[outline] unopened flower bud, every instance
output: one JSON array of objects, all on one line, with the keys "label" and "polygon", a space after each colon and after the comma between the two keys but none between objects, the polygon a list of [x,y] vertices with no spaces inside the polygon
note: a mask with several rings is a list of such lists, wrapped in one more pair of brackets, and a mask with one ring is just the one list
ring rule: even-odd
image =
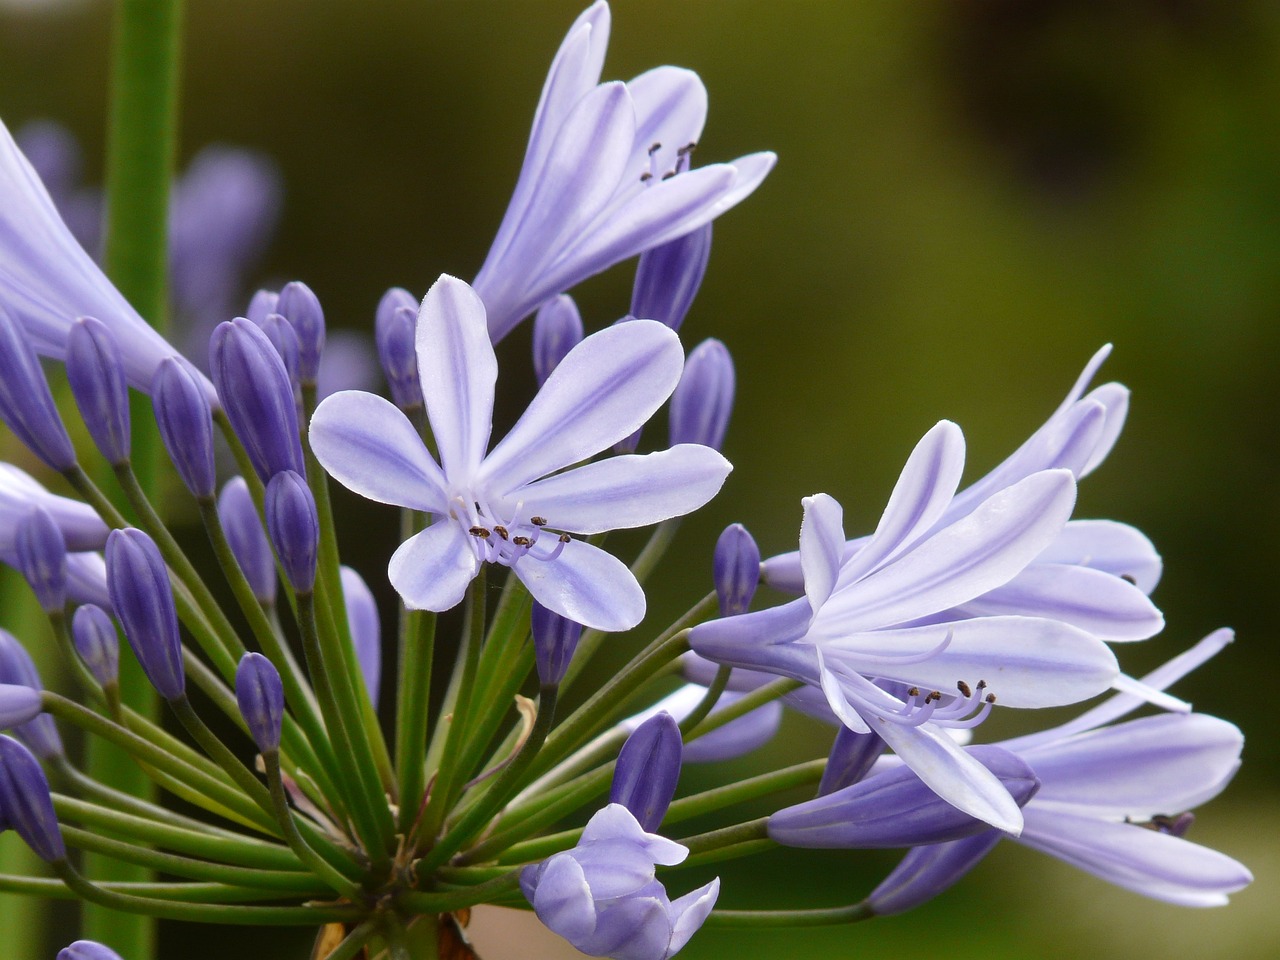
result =
[{"label": "unopened flower bud", "polygon": [[914,847],[882,883],[866,899],[867,906],[877,915],[891,915],[901,913],[921,905],[948,889],[971,871],[1005,835],[996,829],[988,829],[983,832],[956,840]]},{"label": "unopened flower bud", "polygon": [[854,784],[862,780],[885,749],[885,742],[875,733],[857,733],[841,724],[830,752],[817,793],[821,797]]},{"label": "unopened flower bud", "polygon": [[623,804],[646,832],[654,832],[661,823],[675,793],[681,769],[683,744],[678,724],[667,712],[660,712],[639,726],[630,736],[620,751],[610,791],[610,802]]},{"label": "unopened flower bud", "polygon": [[297,373],[300,383],[314,387],[325,343],[325,321],[322,307],[316,295],[305,283],[294,281],[287,284],[281,289],[276,306],[276,312],[285,317],[296,333],[298,345],[298,358]]},{"label": "unopened flower bud", "polygon": [[678,331],[695,298],[707,269],[712,239],[712,224],[708,224],[681,237],[646,251],[640,256],[635,279],[630,312],[633,317],[657,320]]},{"label": "unopened flower bud", "polygon": [[309,593],[313,590],[316,573],[319,536],[319,524],[314,499],[303,477],[297,472],[287,470],[275,475],[267,486],[264,504],[268,533],[285,574],[296,592]]},{"label": "unopened flower bud", "polygon": [[[36,666],[22,644],[8,632],[0,630],[0,684],[16,686],[19,691],[29,689],[35,693],[37,702],[43,685]],[[13,725],[15,734],[39,757],[46,758],[63,755],[64,748],[53,717],[45,713],[38,713],[25,721],[5,722],[6,709],[0,708],[0,730]],[[19,692],[13,695],[17,700],[10,705],[21,715],[30,709],[26,694]]]},{"label": "unopened flower bud", "polygon": [[725,528],[717,541],[713,561],[714,582],[718,598],[720,617],[734,616],[747,612],[759,582],[761,557],[757,544],[747,529],[740,524],[733,524]]},{"label": "unopened flower bud", "polygon": [[268,315],[279,312],[278,307],[279,294],[275,291],[260,289],[252,296],[244,316],[260,327],[265,321]]},{"label": "unopened flower bud", "polygon": [[567,671],[581,635],[582,625],[553,612],[535,601],[532,608],[531,623],[536,666],[540,683],[545,686],[558,685]]},{"label": "unopened flower bud", "polygon": [[4,306],[0,303],[0,417],[35,455],[57,472],[64,472],[77,464],[75,451],[55,405],[40,362],[23,329]]},{"label": "unopened flower bud", "polygon": [[119,646],[116,628],[106,611],[94,604],[86,604],[77,608],[72,620],[72,635],[77,652],[97,682],[105,687],[118,682],[119,662]]},{"label": "unopened flower bud", "polygon": [[173,700],[182,697],[186,688],[175,604],[165,564],[157,547],[150,537],[140,530],[129,528],[113,530],[107,540],[106,557],[108,588],[112,604],[129,644],[148,679],[165,699]]},{"label": "unopened flower bud", "polygon": [[246,482],[243,478],[237,476],[226,482],[220,494],[217,507],[220,521],[232,553],[258,601],[266,607],[274,604],[276,599],[277,581],[274,555]]},{"label": "unopened flower bud", "polygon": [[69,384],[84,423],[97,447],[107,461],[114,466],[128,462],[130,455],[131,428],[128,391],[123,363],[116,339],[106,325],[91,317],[81,317],[72,324],[67,342],[66,370]]},{"label": "unopened flower bud", "polygon": [[48,511],[35,505],[18,523],[15,532],[16,566],[31,587],[45,613],[61,613],[66,604],[67,590],[67,547],[60,528]]},{"label": "unopened flower bud", "polygon": [[0,683],[0,730],[22,725],[30,721],[40,713],[42,704],[41,691],[24,684]]},{"label": "unopened flower bud", "polygon": [[536,313],[533,330],[533,363],[537,381],[540,387],[568,352],[584,338],[584,328],[579,311],[572,297],[566,294],[561,294],[545,302]]},{"label": "unopened flower bud", "polygon": [[347,566],[341,566],[340,575],[349,627],[357,659],[370,700],[376,706],[379,700],[381,664],[381,622],[375,598],[366,583],[355,570]]},{"label": "unopened flower bud", "polygon": [[243,656],[237,668],[235,684],[238,707],[260,752],[269,753],[279,749],[283,719],[284,701],[282,681],[274,665],[263,655],[250,652]]},{"label": "unopened flower bud", "polygon": [[669,420],[671,444],[698,443],[720,450],[732,412],[735,384],[734,366],[728,350],[718,339],[707,339],[688,355],[681,379],[671,398]]},{"label": "unopened flower bud", "polygon": [[300,384],[299,367],[299,341],[295,330],[285,317],[277,313],[268,314],[261,327],[282,360],[291,384],[296,387]]},{"label": "unopened flower bud", "polygon": [[53,807],[48,782],[38,760],[18,741],[6,736],[0,736],[0,820],[7,820],[36,855],[47,862],[57,862],[66,859],[66,850]]},{"label": "unopened flower bud", "polygon": [[381,298],[375,312],[375,338],[379,339],[383,336],[384,328],[393,318],[399,310],[403,308],[411,310],[416,317],[420,302],[420,298],[416,298],[408,291],[399,287],[392,287],[387,290]]},{"label": "unopened flower bud", "polygon": [[123,960],[120,956],[102,944],[95,941],[85,940],[79,940],[62,949],[57,955],[56,960]]},{"label": "unopened flower bud", "polygon": [[153,407],[160,435],[170,458],[187,488],[198,499],[211,498],[215,489],[215,472],[212,417],[210,405],[200,377],[186,361],[176,358],[166,358],[157,368],[151,387]]},{"label": "unopened flower bud", "polygon": [[389,386],[393,402],[403,411],[420,409],[424,404],[418,368],[415,339],[417,308],[401,306],[395,309],[385,321],[381,323],[381,314],[376,336],[376,342],[380,363]]}]

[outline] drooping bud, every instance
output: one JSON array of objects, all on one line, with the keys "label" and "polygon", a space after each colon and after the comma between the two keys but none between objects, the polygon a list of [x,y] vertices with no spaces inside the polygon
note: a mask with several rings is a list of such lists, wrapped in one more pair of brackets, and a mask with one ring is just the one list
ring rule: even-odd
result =
[{"label": "drooping bud", "polygon": [[284,708],[284,698],[282,681],[274,665],[263,655],[251,652],[244,655],[238,665],[235,684],[238,707],[260,752],[268,753],[279,750]]},{"label": "drooping bud", "polygon": [[275,562],[270,543],[264,530],[246,481],[241,476],[231,478],[224,486],[218,500],[219,519],[230,548],[256,599],[266,607],[275,603],[277,586]]},{"label": "drooping bud", "polygon": [[7,820],[36,855],[47,862],[57,862],[66,859],[66,850],[51,800],[49,784],[37,759],[19,742],[7,736],[0,736],[0,820]]},{"label": "drooping bud", "polygon": [[24,684],[16,684],[0,683],[0,729],[6,729],[26,724],[40,713],[42,703],[40,691]]},{"label": "drooping bud", "polygon": [[95,679],[103,688],[118,682],[119,660],[119,646],[116,628],[106,611],[94,604],[86,604],[77,608],[72,620],[72,634],[76,650]]},{"label": "drooping bud", "polygon": [[311,593],[316,575],[319,537],[319,523],[314,499],[303,477],[297,472],[287,470],[273,476],[266,490],[264,509],[269,537],[286,576],[297,593]]},{"label": "drooping bud", "polygon": [[688,355],[682,377],[671,398],[669,418],[671,444],[698,443],[720,450],[732,412],[735,384],[734,366],[728,350],[719,340],[709,339],[704,341]]},{"label": "drooping bud", "polygon": [[901,913],[921,905],[947,890],[971,871],[1004,836],[999,830],[989,829],[982,833],[945,843],[925,845],[912,848],[900,863],[866,900],[866,904],[875,914],[885,916]]},{"label": "drooping bud", "polygon": [[862,780],[885,749],[885,742],[875,733],[857,733],[841,724],[831,749],[817,793],[821,797],[854,784]]},{"label": "drooping bud", "polygon": [[64,472],[77,464],[75,451],[55,405],[40,362],[21,325],[11,315],[4,305],[0,303],[0,417],[35,455],[57,472]]},{"label": "drooping bud", "polygon": [[123,363],[116,338],[104,324],[92,317],[81,317],[72,324],[67,343],[66,369],[69,384],[82,418],[95,444],[106,460],[113,466],[128,462],[130,455],[131,427],[127,384]]},{"label": "drooping bud", "polygon": [[560,616],[535,601],[532,608],[531,623],[536,667],[540,683],[545,686],[558,685],[565,675],[581,635],[582,625]]},{"label": "drooping bud", "polygon": [[734,616],[747,612],[759,582],[761,557],[758,546],[749,532],[743,525],[734,523],[724,529],[717,541],[713,558],[713,573],[721,618]]},{"label": "drooping bud", "polygon": [[260,326],[281,358],[291,383],[295,388],[300,385],[299,368],[299,341],[295,330],[285,317],[277,313],[271,313]]},{"label": "drooping bud", "polygon": [[216,481],[211,408],[201,378],[187,362],[178,358],[166,358],[157,368],[151,389],[154,412],[160,435],[170,458],[187,488],[198,500],[213,496]]},{"label": "drooping bud", "polygon": [[39,506],[34,506],[18,524],[15,533],[16,566],[31,587],[44,612],[52,614],[61,613],[66,604],[67,588],[67,547],[61,530],[49,512]]},{"label": "drooping bud", "polygon": [[630,736],[620,751],[610,791],[610,802],[623,804],[646,832],[655,832],[661,823],[674,795],[680,774],[683,745],[678,723],[667,713],[662,711],[641,724]]},{"label": "drooping bud", "polygon": [[281,289],[275,311],[287,319],[296,334],[299,348],[297,372],[300,383],[309,386],[314,386],[325,343],[325,322],[322,307],[316,295],[305,283],[294,281],[287,284]]},{"label": "drooping bud", "polygon": [[640,256],[635,279],[630,312],[633,317],[658,320],[674,330],[678,330],[694,300],[707,269],[712,239],[712,224],[708,224],[681,237],[646,251]]},{"label": "drooping bud", "polygon": [[265,289],[260,289],[254,293],[248,305],[245,317],[260,327],[265,321],[268,315],[279,312],[278,307],[279,293]]},{"label": "drooping bud", "polygon": [[56,960],[123,960],[120,956],[102,944],[95,941],[85,940],[79,940],[62,949],[57,955]]},{"label": "drooping bud", "polygon": [[584,328],[579,311],[572,297],[566,294],[560,294],[544,303],[536,313],[533,330],[533,363],[537,381],[540,387],[568,352],[584,338]]},{"label": "drooping bud", "polygon": [[355,570],[347,566],[341,566],[340,573],[349,627],[357,659],[370,700],[376,706],[379,700],[381,664],[381,627],[379,613],[375,599],[367,584]]},{"label": "drooping bud", "polygon": [[[22,644],[8,632],[0,630],[0,684],[17,686],[21,689],[31,689],[36,695],[37,702],[43,685],[36,666]],[[45,758],[63,755],[64,749],[54,718],[45,713],[38,713],[25,722],[6,723],[0,715],[0,729],[14,725],[16,734],[38,757]],[[15,706],[20,714],[31,708],[25,703],[26,695],[19,692]],[[0,714],[8,712],[0,707]]]},{"label": "drooping bud", "polygon": [[283,362],[264,332],[244,317],[219,324],[211,339],[211,371],[213,380],[233,429],[242,443],[261,480],[265,483],[284,470],[305,473],[293,388]]},{"label": "drooping bud", "polygon": [[129,528],[111,531],[106,548],[107,583],[112,605],[132,650],[151,683],[166,700],[178,699],[184,694],[185,682],[176,610],[166,567],[156,544],[141,530]]},{"label": "drooping bud", "polygon": [[[380,306],[376,342],[380,363],[389,386],[393,402],[403,411],[421,409],[424,403],[418,368],[415,338],[417,315],[416,307],[401,307],[395,309],[385,321],[381,320],[382,314]],[[392,295],[390,291],[383,303]]]}]

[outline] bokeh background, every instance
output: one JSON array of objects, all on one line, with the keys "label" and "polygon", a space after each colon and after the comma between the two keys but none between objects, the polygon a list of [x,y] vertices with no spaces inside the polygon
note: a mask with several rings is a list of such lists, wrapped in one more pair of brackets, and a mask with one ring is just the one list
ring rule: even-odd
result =
[{"label": "bokeh background", "polygon": [[[909,4],[810,0],[617,0],[606,77],[626,78],[664,61],[698,69],[710,91],[710,120],[697,154],[702,163],[773,148],[781,162],[756,196],[718,222],[709,274],[682,334],[690,346],[708,335],[724,339],[737,360],[739,397],[725,452],[737,467],[721,497],[684,527],[677,551],[651,590],[651,623],[661,623],[707,589],[710,543],[725,522],[745,521],[768,553],[794,548],[801,495],[826,490],[844,502],[849,530],[870,530],[914,440],[943,416],[961,423],[969,442],[970,478],[995,464],[1050,413],[1099,344],[1116,344],[1103,373],[1135,391],[1127,432],[1106,465],[1082,485],[1079,516],[1113,516],[1144,528],[1164,554],[1167,572],[1155,596],[1170,624],[1163,637],[1121,650],[1125,668],[1139,674],[1223,623],[1237,628],[1239,642],[1176,692],[1239,723],[1247,735],[1246,765],[1228,795],[1203,809],[1191,836],[1248,862],[1258,879],[1227,908],[1195,913],[1143,900],[1010,843],[958,888],[909,916],[817,932],[702,932],[684,957],[893,956],[923,948],[962,958],[1191,956],[1269,959],[1280,941],[1275,903],[1280,864],[1275,688],[1280,500],[1276,474],[1280,267],[1280,6],[1261,0],[921,0]],[[182,162],[210,142],[248,146],[274,157],[286,186],[280,226],[254,281],[306,280],[322,296],[331,324],[369,332],[378,296],[394,283],[420,294],[441,271],[474,276],[510,195],[543,74],[580,1],[189,0],[181,117]],[[0,114],[11,128],[41,117],[66,123],[85,148],[85,182],[101,180],[110,4],[0,2]],[[726,870],[722,906],[832,905],[860,899],[895,861],[892,855],[780,854]],[[298,935],[255,932],[230,942],[205,930],[163,928],[162,956],[301,956]],[[608,324],[627,309],[632,269],[625,265],[575,291],[589,328]],[[353,522],[345,539],[371,575],[396,544],[389,511]],[[500,347],[509,417],[530,387],[527,325]],[[771,755],[824,753],[823,730],[796,719]],[[746,771],[745,766],[688,774],[690,786]],[[533,941],[521,938],[506,956],[534,957]]]}]

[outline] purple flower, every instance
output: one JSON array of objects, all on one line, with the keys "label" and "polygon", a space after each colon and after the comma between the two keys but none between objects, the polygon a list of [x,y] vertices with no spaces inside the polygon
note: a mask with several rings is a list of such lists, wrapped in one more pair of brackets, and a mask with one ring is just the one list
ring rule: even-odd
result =
[{"label": "purple flower", "polygon": [[659,320],[674,330],[679,329],[699,289],[708,265],[712,236],[712,225],[708,223],[702,227],[668,243],[646,250],[639,259],[633,289],[630,313],[634,317]]},{"label": "purple flower", "polygon": [[[36,855],[47,862],[56,862],[66,858],[66,850],[54,810],[48,782],[38,760],[19,742],[7,736],[0,736],[0,823],[7,823],[13,827]],[[0,699],[4,695],[0,686]]]},{"label": "purple flower", "polygon": [[119,646],[116,628],[108,613],[96,604],[85,604],[76,609],[72,622],[72,634],[76,650],[98,683],[105,687],[118,682],[119,664]]},{"label": "purple flower", "polygon": [[610,803],[619,803],[630,811],[644,831],[653,831],[659,827],[675,794],[682,766],[683,742],[678,724],[671,714],[662,710],[636,727],[619,752],[610,791]]},{"label": "purple flower", "polygon": [[575,847],[521,871],[521,888],[542,922],[585,954],[622,960],[666,960],[681,950],[712,910],[719,891],[719,878],[677,900],[670,901],[662,884],[655,879],[654,866],[682,863],[689,851],[682,845],[644,831],[625,807],[611,803],[593,816]]},{"label": "purple flower", "polygon": [[0,729],[5,729],[26,724],[39,715],[41,708],[41,691],[25,684],[0,683]]},{"label": "purple flower", "polygon": [[141,530],[125,528],[113,530],[108,539],[106,551],[108,586],[112,603],[131,648],[147,677],[165,699],[176,700],[185,695],[185,677],[176,608],[166,566],[154,541]]},{"label": "purple flower", "polygon": [[281,678],[273,664],[263,655],[251,652],[243,656],[238,665],[235,681],[237,703],[253,740],[262,753],[279,750],[284,711],[284,696]]},{"label": "purple flower", "polygon": [[56,960],[122,960],[119,955],[102,944],[95,941],[85,940],[77,940],[61,950],[57,955]]},{"label": "purple flower", "polygon": [[13,562],[17,526],[26,517],[33,507],[39,507],[50,515],[61,532],[70,551],[82,551],[99,549],[105,544],[108,528],[93,510],[84,503],[52,494],[26,472],[11,464],[0,462],[0,556],[8,562]]},{"label": "purple flower", "polygon": [[615,631],[633,628],[644,616],[644,595],[630,570],[614,557],[574,536],[647,525],[697,509],[718,491],[731,467],[715,450],[690,444],[643,456],[615,457],[569,469],[641,426],[673,391],[683,365],[679,342],[673,332],[653,321],[629,321],[591,335],[568,354],[506,437],[488,451],[497,367],[481,301],[466,283],[444,275],[427,293],[417,327],[417,353],[427,413],[442,462],[438,466],[408,419],[390,401],[355,390],[336,394],[321,402],[311,422],[310,438],[318,460],[335,479],[366,498],[432,513],[436,522],[400,546],[389,563],[389,579],[409,607],[443,611],[457,604],[484,561],[511,567],[538,603],[587,627]]},{"label": "purple flower", "polygon": [[224,485],[218,500],[218,515],[231,550],[257,600],[266,607],[274,604],[276,599],[277,579],[275,560],[270,542],[264,530],[246,481],[237,475]]},{"label": "purple flower", "polygon": [[539,308],[535,317],[533,333],[533,366],[539,386],[546,382],[551,373],[568,352],[583,339],[584,329],[579,310],[571,296],[560,294],[548,300]]},{"label": "purple flower", "polygon": [[371,702],[376,706],[379,699],[381,676],[381,625],[376,600],[366,582],[353,568],[344,565],[339,570],[347,614],[348,624],[365,687]]},{"label": "purple flower", "polygon": [[309,593],[313,590],[317,569],[320,532],[315,502],[304,478],[294,471],[286,470],[273,476],[265,491],[264,510],[268,533],[283,571],[295,591],[300,594]]},{"label": "purple flower", "polygon": [[582,632],[582,625],[559,615],[536,602],[532,605],[531,620],[531,630],[534,647],[535,663],[540,683],[545,686],[558,685],[563,679],[571,662]]},{"label": "purple flower", "polygon": [[689,170],[689,160],[706,118],[706,91],[695,72],[668,66],[655,68],[626,83],[599,83],[610,27],[609,5],[601,0],[582,13],[569,30],[551,66],[538,104],[519,180],[490,252],[473,285],[487,307],[489,328],[496,342],[544,301],[619,262],[697,230],[750,195],[771,169],[776,159],[772,153],[751,154],[733,162]]},{"label": "purple flower", "polygon": [[721,618],[736,615],[747,612],[758,586],[760,570],[760,553],[754,538],[742,524],[730,524],[721,534],[716,543],[713,562],[714,579]]},{"label": "purple flower", "polygon": [[[749,753],[770,740],[777,733],[782,717],[782,703],[772,701],[684,744],[682,763],[701,763],[732,759]],[[704,685],[692,683],[683,686],[645,710],[622,721],[618,728],[631,733],[657,714],[664,712],[681,721],[697,708],[708,691]],[[725,691],[721,696],[710,716],[731,706],[745,694]]]},{"label": "purple flower", "polygon": [[[30,688],[38,696],[43,687],[39,673],[29,654],[19,641],[6,631],[0,629],[0,684],[15,685],[18,690]],[[35,755],[42,758],[61,756],[65,751],[53,717],[43,712],[24,723],[17,723],[15,733]],[[16,698],[16,703],[11,702],[10,707],[25,710],[21,705],[26,696],[20,692],[10,695]],[[16,724],[0,719],[0,729]]]}]

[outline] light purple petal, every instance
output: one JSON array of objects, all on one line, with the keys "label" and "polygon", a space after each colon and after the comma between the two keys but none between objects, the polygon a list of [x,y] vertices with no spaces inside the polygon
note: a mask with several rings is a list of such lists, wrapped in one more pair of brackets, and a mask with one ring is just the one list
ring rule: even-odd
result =
[{"label": "light purple petal", "polygon": [[[677,151],[700,140],[707,113],[707,94],[704,84],[695,72],[680,67],[662,66],[644,72],[626,83],[635,105],[637,121],[635,139],[636,149],[620,189],[646,189],[639,179],[643,173],[652,171],[659,178],[668,171],[676,169],[678,161]],[[662,146],[651,155],[648,150],[655,144]]]},{"label": "light purple petal", "polygon": [[667,949],[666,958],[672,956],[685,946],[694,933],[699,929],[715,905],[720,888],[720,881],[718,877],[707,884],[671,902],[668,912],[671,921],[672,935]]},{"label": "light purple petal", "polygon": [[688,856],[687,848],[672,840],[644,831],[629,810],[621,804],[611,803],[602,808],[593,815],[583,832],[579,845],[616,840],[625,841],[643,851],[652,864],[673,865],[683,862]]},{"label": "light purple petal", "polygon": [[596,914],[590,890],[581,867],[569,852],[551,857],[538,873],[537,884],[532,901],[536,913],[544,925],[561,936],[575,942],[590,935],[595,930]]},{"label": "light purple petal", "polygon": [[448,512],[448,497],[445,479],[407,417],[389,401],[372,394],[356,391],[344,391],[332,395],[320,403],[310,423],[309,438],[316,457],[328,473],[349,489],[368,499],[440,514]]},{"label": "light purple petal", "polygon": [[804,579],[804,588],[811,610],[816,614],[828,600],[837,582],[844,548],[843,513],[841,505],[826,493],[803,498],[803,518],[800,533],[800,556]]},{"label": "light purple petal", "polygon": [[664,892],[661,884],[655,882],[652,886],[655,896],[636,895],[600,906],[595,934],[574,945],[585,953],[595,956],[609,957],[613,960],[664,960],[671,933]]},{"label": "light purple petal", "polygon": [[388,569],[389,579],[408,608],[441,611],[450,609],[462,600],[467,587],[478,571],[479,563],[467,539],[467,535],[458,523],[442,519],[404,542],[392,556]]},{"label": "light purple petal", "polygon": [[1088,394],[1086,401],[1101,403],[1106,411],[1104,427],[1086,463],[1078,473],[1079,479],[1087,476],[1105,460],[1117,441],[1125,423],[1129,406],[1130,390],[1119,383],[1108,383],[1097,388]]},{"label": "light purple petal", "polygon": [[559,615],[590,628],[611,632],[629,630],[643,620],[645,609],[644,594],[634,576],[625,564],[603,550],[581,541],[575,540],[564,545],[563,551],[556,560],[542,561],[526,557],[512,568],[535,600]]},{"label": "light purple petal", "polygon": [[716,662],[751,669],[770,669],[774,666],[770,657],[775,650],[794,646],[791,642],[805,635],[814,616],[807,599],[799,599],[780,606],[729,618],[711,621],[694,627],[690,635],[691,648],[700,656]]},{"label": "light purple petal", "polygon": [[1162,560],[1151,542],[1140,530],[1127,524],[1106,520],[1071,520],[1064,527],[1061,533],[1037,559],[1038,563],[1070,564],[1100,570],[1118,577],[1130,577],[1139,589],[1149,595],[1158,583],[1162,572]]},{"label": "light purple petal", "polygon": [[51,493],[26,472],[11,464],[0,462],[0,552],[8,552],[14,548],[14,537],[18,522],[28,514],[35,505],[48,511],[62,533],[69,551],[83,551],[101,549],[105,544],[108,528],[95,511],[84,503]]}]

